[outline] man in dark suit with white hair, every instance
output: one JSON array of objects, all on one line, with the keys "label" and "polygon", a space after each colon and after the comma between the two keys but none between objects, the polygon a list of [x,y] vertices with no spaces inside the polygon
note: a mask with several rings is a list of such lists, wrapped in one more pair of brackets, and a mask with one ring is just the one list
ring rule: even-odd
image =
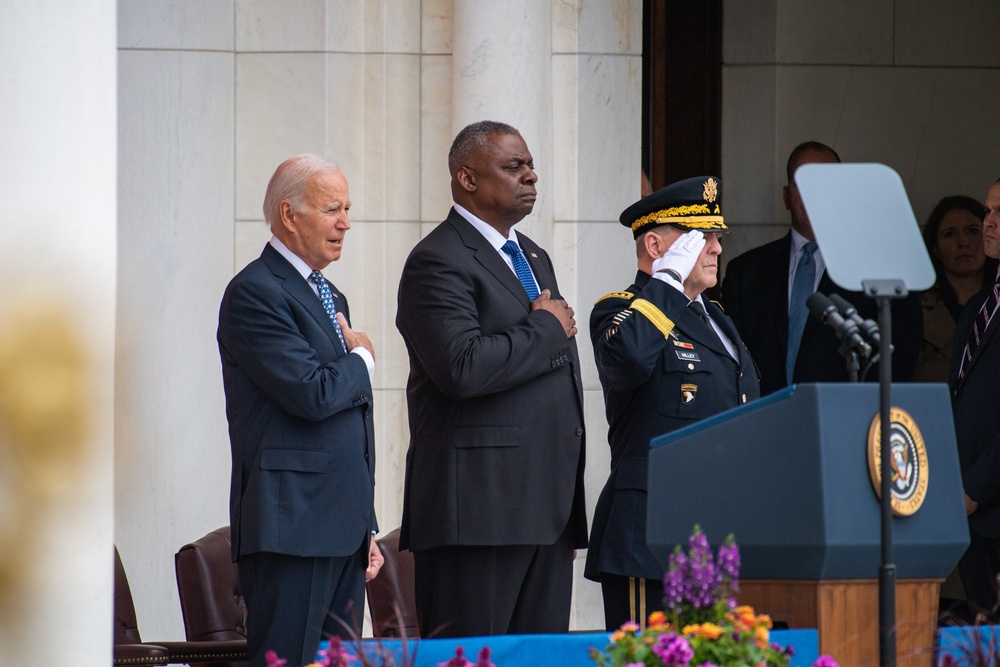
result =
[{"label": "man in dark suit with white hair", "polygon": [[233,461],[230,504],[233,558],[238,562],[241,587],[247,606],[248,653],[252,667],[266,666],[265,650],[272,650],[295,666],[311,663],[321,637],[361,634],[366,579],[376,575],[383,559],[371,536],[377,525],[373,508],[375,457],[371,378],[374,368],[373,346],[364,333],[352,330],[347,300],[320,272],[340,257],[349,223],[350,198],[347,181],[336,164],[315,155],[299,155],[283,162],[269,181],[263,209],[273,235],[260,256],[233,278],[226,290],[220,309],[218,332]]}]

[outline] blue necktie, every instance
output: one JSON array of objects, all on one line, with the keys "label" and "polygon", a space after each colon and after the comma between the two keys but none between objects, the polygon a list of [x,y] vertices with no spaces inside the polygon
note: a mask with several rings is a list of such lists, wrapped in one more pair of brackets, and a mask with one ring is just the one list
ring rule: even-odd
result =
[{"label": "blue necktie", "polygon": [[809,242],[804,245],[798,262],[792,286],[788,315],[788,340],[786,362],[786,376],[787,384],[792,384],[794,370],[808,313],[806,302],[807,298],[814,292],[815,266],[813,255],[817,247],[816,242]]},{"label": "blue necktie", "polygon": [[501,248],[511,259],[517,276],[528,296],[529,301],[533,302],[539,295],[533,276],[526,260],[518,245],[509,239]]},{"label": "blue necktie", "polygon": [[322,304],[332,322],[340,342],[345,352],[348,351],[346,345],[338,320],[336,316],[337,313],[332,293],[328,284],[321,272],[317,271],[313,271],[309,276],[309,280],[317,287]]}]

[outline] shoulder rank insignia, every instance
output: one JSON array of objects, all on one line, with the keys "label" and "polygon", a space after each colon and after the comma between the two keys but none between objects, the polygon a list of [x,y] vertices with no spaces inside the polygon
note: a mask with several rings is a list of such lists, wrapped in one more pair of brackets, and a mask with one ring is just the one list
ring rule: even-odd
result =
[{"label": "shoulder rank insignia", "polygon": [[627,301],[631,301],[635,296],[633,293],[625,291],[618,291],[609,293],[601,297],[596,301],[595,300],[595,305],[600,302],[604,300],[612,298],[619,299]]}]

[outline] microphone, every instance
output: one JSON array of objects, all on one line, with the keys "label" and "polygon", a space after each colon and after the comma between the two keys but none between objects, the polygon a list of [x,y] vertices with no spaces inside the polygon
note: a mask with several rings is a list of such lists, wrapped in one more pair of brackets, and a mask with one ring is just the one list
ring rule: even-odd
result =
[{"label": "microphone", "polygon": [[860,335],[857,325],[852,320],[846,320],[841,316],[833,302],[823,294],[816,292],[807,298],[806,303],[811,313],[821,321],[831,326],[846,348],[841,352],[846,355],[847,348],[853,348],[866,358],[871,355],[871,347]]},{"label": "microphone", "polygon": [[870,342],[872,346],[880,349],[881,345],[881,340],[879,327],[877,323],[870,319],[863,319],[858,313],[855,307],[838,294],[831,294],[829,297],[830,301],[835,305],[844,318],[850,320],[855,323],[863,337]]}]

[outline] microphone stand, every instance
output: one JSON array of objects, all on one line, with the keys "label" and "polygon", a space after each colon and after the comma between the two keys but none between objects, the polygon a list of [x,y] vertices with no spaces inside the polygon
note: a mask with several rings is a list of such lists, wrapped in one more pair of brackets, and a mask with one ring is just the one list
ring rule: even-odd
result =
[{"label": "microphone stand", "polygon": [[848,374],[848,381],[851,383],[859,383],[860,365],[860,360],[857,351],[850,347],[848,350],[840,352],[846,357],[846,366]]},{"label": "microphone stand", "polygon": [[891,498],[891,458],[890,453],[892,357],[891,334],[891,304],[893,299],[906,297],[908,293],[903,280],[871,280],[861,282],[865,294],[874,298],[879,309],[880,345],[879,383],[880,387],[880,459],[881,481],[880,489],[881,511],[881,562],[879,570],[879,642],[881,667],[896,667],[896,567],[893,561],[893,532]]}]

